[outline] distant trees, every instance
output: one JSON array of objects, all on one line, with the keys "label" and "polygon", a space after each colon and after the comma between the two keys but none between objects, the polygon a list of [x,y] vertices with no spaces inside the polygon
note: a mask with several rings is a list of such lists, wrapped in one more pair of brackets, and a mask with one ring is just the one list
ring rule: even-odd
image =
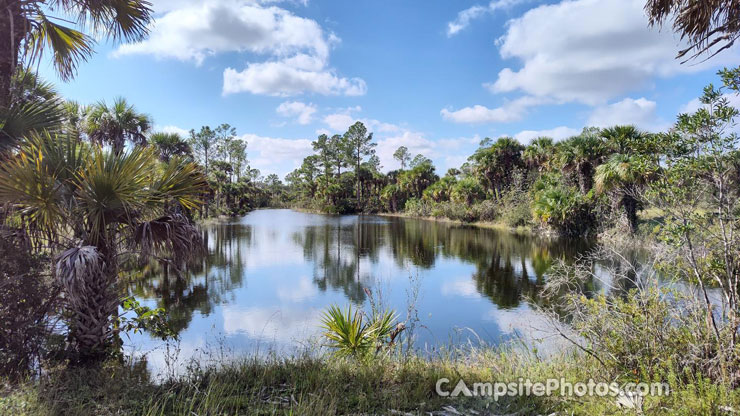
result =
[{"label": "distant trees", "polygon": [[398,160],[401,165],[402,170],[406,169],[406,164],[411,160],[410,154],[406,146],[400,146],[393,154],[394,159]]},{"label": "distant trees", "polygon": [[150,143],[159,150],[159,158],[164,162],[169,162],[173,156],[184,157],[192,157],[192,150],[189,143],[186,141],[177,133],[158,132],[152,134],[149,139]]},{"label": "distant trees", "polygon": [[318,202],[315,198],[318,194],[322,206],[318,208],[331,212],[360,212],[376,209],[380,202],[380,191],[385,184],[385,177],[378,172],[379,160],[375,154],[373,136],[360,121],[352,125],[343,135],[319,135],[312,145],[315,154],[305,158],[302,166],[289,174],[286,178],[292,189],[291,194],[294,199],[308,206]]}]

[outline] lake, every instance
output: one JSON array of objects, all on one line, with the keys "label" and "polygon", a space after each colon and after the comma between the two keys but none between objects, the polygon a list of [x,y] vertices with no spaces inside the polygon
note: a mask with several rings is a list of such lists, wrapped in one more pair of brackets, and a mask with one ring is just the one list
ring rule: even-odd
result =
[{"label": "lake", "polygon": [[[529,303],[537,301],[549,267],[556,258],[571,259],[588,250],[588,243],[564,240],[549,240],[490,229],[423,220],[371,215],[334,216],[305,213],[283,209],[255,210],[244,217],[201,227],[208,252],[202,260],[180,276],[170,272],[167,277],[155,264],[141,271],[127,289],[144,305],[164,308],[180,338],[177,348],[180,359],[205,356],[224,350],[236,355],[260,351],[287,354],[310,345],[320,331],[321,313],[330,305],[369,307],[370,299],[394,310],[413,326],[414,348],[428,352],[452,344],[467,342],[495,344],[516,338],[532,341],[534,331],[547,325]],[[161,340],[140,332],[123,339],[129,352],[146,355],[151,367],[162,369],[169,353]]]}]

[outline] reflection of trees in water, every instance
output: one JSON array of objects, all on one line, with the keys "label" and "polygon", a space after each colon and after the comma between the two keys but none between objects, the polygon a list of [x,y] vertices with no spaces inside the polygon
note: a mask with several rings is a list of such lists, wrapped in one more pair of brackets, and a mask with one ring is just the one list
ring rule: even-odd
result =
[{"label": "reflection of trees in water", "polygon": [[[313,281],[320,290],[340,290],[354,303],[363,303],[366,297],[364,289],[374,280],[368,264],[378,264],[381,253],[389,253],[401,269],[411,265],[424,269],[432,269],[439,258],[457,259],[476,266],[472,278],[477,291],[501,308],[516,308],[525,296],[539,302],[538,294],[544,283],[546,271],[556,259],[570,260],[587,249],[587,244],[565,240],[550,241],[487,229],[429,221],[394,218],[360,217],[348,221],[348,217],[327,218],[322,224],[302,227],[291,235],[293,243],[302,250],[303,257],[313,265]],[[216,304],[224,301],[243,285],[247,249],[257,244],[275,244],[282,236],[281,229],[262,235],[257,242],[251,226],[244,224],[217,224],[205,227],[203,236],[208,248],[208,254],[187,268],[187,272],[181,276],[165,269],[157,262],[140,271],[141,278],[130,285],[129,291],[136,296],[157,300],[157,306],[167,310],[176,331],[187,328],[195,311],[208,315]]]},{"label": "reflection of trees in water", "polygon": [[202,235],[207,251],[205,255],[182,268],[185,272],[177,273],[169,266],[155,261],[142,268],[135,274],[139,276],[128,285],[129,294],[140,298],[155,299],[157,307],[166,309],[171,327],[177,334],[188,327],[196,310],[203,315],[210,315],[214,305],[222,302],[237,288],[242,286],[244,271],[243,251],[253,243],[251,227],[237,224],[220,224],[204,229]]},{"label": "reflection of trees in water", "polygon": [[293,241],[302,247],[304,258],[314,264],[313,279],[319,290],[325,291],[329,288],[342,290],[349,299],[356,303],[363,303],[366,297],[364,290],[367,277],[361,274],[360,265],[362,258],[369,258],[373,263],[377,262],[377,229],[370,224],[358,222],[340,225],[338,219],[336,223],[329,223],[319,226],[309,226],[293,234]]},{"label": "reflection of trees in water", "polygon": [[473,276],[477,290],[501,308],[512,308],[518,306],[523,296],[535,299],[544,283],[545,274],[555,259],[572,260],[577,253],[582,252],[588,247],[588,243],[565,240],[550,241],[477,227],[470,227],[427,221],[390,219],[389,238],[394,256],[399,265],[404,265],[408,261],[417,266],[428,268],[433,267],[438,256],[460,259],[475,265],[477,269]]}]

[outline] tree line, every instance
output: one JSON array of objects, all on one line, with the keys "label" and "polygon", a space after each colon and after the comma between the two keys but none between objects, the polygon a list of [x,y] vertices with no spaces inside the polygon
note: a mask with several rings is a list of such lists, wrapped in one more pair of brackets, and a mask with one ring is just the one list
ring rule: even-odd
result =
[{"label": "tree line", "polygon": [[639,194],[671,147],[668,135],[648,133],[630,125],[616,126],[609,128],[585,128],[581,134],[558,142],[548,137],[538,137],[526,146],[511,137],[481,140],[478,148],[461,167],[449,169],[443,176],[438,175],[432,161],[423,155],[412,156],[406,147],[401,146],[393,153],[401,168],[383,174],[371,134],[361,122],[356,122],[344,135],[320,135],[313,143],[314,154],[305,158],[301,166],[286,176],[288,195],[294,205],[332,213],[369,212],[403,212],[420,216],[446,217],[467,222],[500,220],[511,226],[531,225],[568,235],[583,235],[612,220],[619,220],[632,232],[637,231],[638,223],[637,211],[645,206]]}]

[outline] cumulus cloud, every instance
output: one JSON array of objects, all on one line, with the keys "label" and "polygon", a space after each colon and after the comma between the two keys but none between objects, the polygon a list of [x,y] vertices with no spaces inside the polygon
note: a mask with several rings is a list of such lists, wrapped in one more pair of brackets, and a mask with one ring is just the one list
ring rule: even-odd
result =
[{"label": "cumulus cloud", "polygon": [[[700,98],[697,97],[680,107],[679,113],[691,113],[695,112],[705,105],[701,103]],[[740,108],[740,96],[733,94],[725,94],[721,97],[727,99],[730,105],[736,108]]]},{"label": "cumulus cloud", "polygon": [[227,52],[239,52],[266,57],[266,60],[247,62],[244,70],[239,70],[229,67],[224,70],[223,94],[243,92],[268,95],[287,96],[309,92],[327,95],[363,95],[366,90],[365,82],[358,78],[348,78],[340,76],[328,64],[330,49],[340,41],[333,33],[327,34],[316,21],[298,16],[283,8],[254,1],[240,2],[229,0],[209,0],[202,2],[184,2],[176,6],[168,1],[154,6],[165,10],[152,25],[150,36],[142,42],[122,45],[114,52],[114,56],[137,54],[146,54],[161,58],[172,58],[201,65],[208,57]]},{"label": "cumulus cloud", "polygon": [[525,144],[530,142],[537,137],[549,137],[558,140],[564,139],[581,133],[581,130],[564,126],[560,126],[552,129],[540,130],[524,130],[514,135],[514,138],[520,142]]},{"label": "cumulus cloud", "polygon": [[282,103],[276,108],[276,112],[283,117],[296,117],[296,120],[299,124],[304,125],[309,124],[313,119],[313,114],[317,112],[317,107],[312,104],[308,104],[297,101],[287,101]]},{"label": "cumulus cloud", "polygon": [[618,102],[606,105],[596,107],[588,119],[587,125],[597,127],[608,127],[616,125],[623,125],[630,124],[649,131],[659,131],[670,125],[656,115],[657,102],[644,98],[634,99],[630,98],[626,98]]},{"label": "cumulus cloud", "polygon": [[528,0],[493,0],[486,6],[477,5],[461,11],[457,15],[456,19],[448,23],[447,32],[448,37],[453,36],[468,27],[472,21],[483,16],[494,12],[498,10],[505,9],[524,2]]},{"label": "cumulus cloud", "polygon": [[527,111],[530,107],[546,103],[547,100],[539,97],[525,96],[506,103],[502,106],[495,108],[489,108],[482,105],[475,105],[471,107],[467,107],[454,111],[446,109],[441,110],[441,114],[444,119],[450,121],[457,123],[471,123],[512,122],[520,120],[526,115]]},{"label": "cumulus cloud", "polygon": [[239,137],[248,143],[250,165],[265,172],[276,173],[281,177],[291,170],[299,166],[302,160],[313,152],[311,140],[307,139],[296,139],[276,138],[261,136],[254,134],[245,134]]},{"label": "cumulus cloud", "polygon": [[421,154],[429,158],[443,161],[437,166],[441,172],[450,167],[457,167],[463,163],[470,152],[470,147],[478,144],[480,140],[479,136],[453,138],[434,140],[429,139],[422,133],[409,130],[404,130],[399,133],[380,138],[377,143],[376,152],[382,163],[388,170],[400,168],[399,162],[393,158],[393,153],[401,146],[406,146],[412,155]]},{"label": "cumulus cloud", "polygon": [[169,11],[157,19],[153,25],[150,36],[142,42],[121,45],[115,53],[119,55],[136,54],[149,54],[162,58],[172,58],[201,64],[206,57],[224,52],[249,52],[282,56],[289,56],[302,51],[308,51],[314,56],[323,59],[328,57],[330,46],[329,42],[318,23],[310,19],[299,17],[286,10],[275,6],[265,7],[259,4],[240,3],[227,0],[212,0],[198,3],[187,3],[182,7]]},{"label": "cumulus cloud", "polygon": [[656,77],[667,77],[678,73],[698,71],[712,65],[720,65],[722,59],[731,59],[735,52],[731,51],[710,63],[695,65],[681,65],[674,58],[681,42],[669,30],[659,31],[649,28],[643,10],[645,0],[575,0],[540,6],[530,10],[519,18],[509,21],[506,33],[497,41],[502,58],[520,60],[522,65],[520,69],[504,68],[490,88],[497,93],[520,91],[537,97],[548,97],[562,101],[599,105],[630,91],[646,86]]},{"label": "cumulus cloud", "polygon": [[370,131],[382,133],[397,132],[403,129],[399,126],[391,123],[387,123],[374,119],[360,117],[355,114],[363,110],[360,106],[356,106],[337,110],[333,113],[328,114],[324,116],[323,121],[329,129],[320,129],[321,132],[326,134],[337,133],[343,133],[353,124],[358,121],[362,122]]},{"label": "cumulus cloud", "polygon": [[178,134],[182,137],[185,138],[189,137],[189,131],[185,129],[172,125],[165,125],[167,126],[160,127],[154,130],[159,131],[166,133],[174,133]]},{"label": "cumulus cloud", "polygon": [[242,92],[279,96],[290,96],[308,92],[316,93],[324,95],[338,95],[357,96],[364,95],[367,90],[366,82],[358,77],[350,79],[337,76],[333,71],[324,68],[314,69],[307,69],[294,66],[284,60],[260,63],[251,63],[242,71],[238,71],[232,68],[225,68],[223,76],[224,80],[223,89],[224,95]]}]

